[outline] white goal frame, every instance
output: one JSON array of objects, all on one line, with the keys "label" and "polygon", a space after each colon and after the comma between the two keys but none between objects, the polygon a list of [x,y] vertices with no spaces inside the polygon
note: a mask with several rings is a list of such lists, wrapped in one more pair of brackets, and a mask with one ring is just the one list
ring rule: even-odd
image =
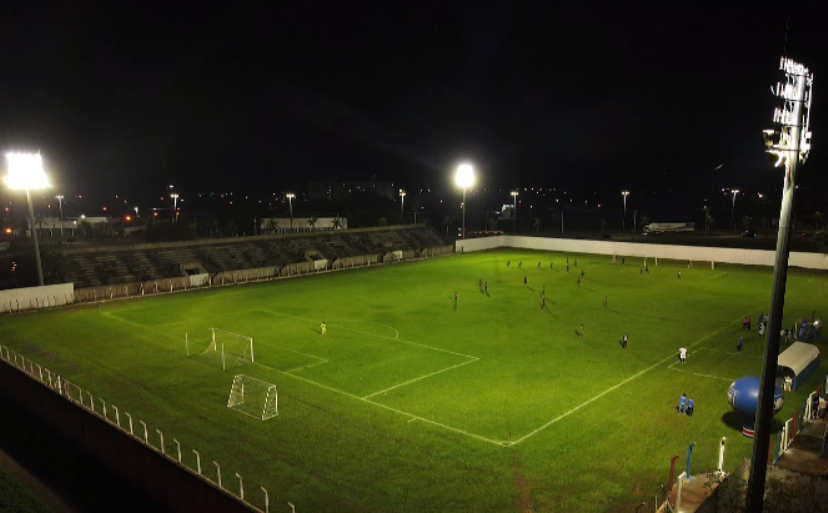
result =
[{"label": "white goal frame", "polygon": [[[228,402],[227,407],[249,416],[263,421],[278,415],[278,393],[275,385],[242,374],[234,377]],[[246,389],[251,387],[255,389],[261,394],[265,394],[265,398],[261,407],[261,413],[258,414],[257,406],[254,405],[246,411],[238,406],[248,404],[246,401]],[[250,412],[256,412],[256,414]]]},{"label": "white goal frame", "polygon": [[[211,332],[211,343],[205,351],[205,353],[211,351],[218,351],[218,346],[216,338],[216,334],[219,333],[230,336],[239,338],[249,342],[250,354],[250,362],[253,363],[255,362],[253,342],[254,338],[217,328],[210,328]],[[221,347],[222,369],[226,371],[226,365],[225,346],[222,342]]]},{"label": "white goal frame", "polygon": [[652,257],[648,255],[638,254],[624,254],[612,253],[612,263],[616,263],[621,257],[628,260],[634,258],[643,259],[644,265],[648,265],[648,260],[654,260],[655,266],[658,266],[658,256]]}]

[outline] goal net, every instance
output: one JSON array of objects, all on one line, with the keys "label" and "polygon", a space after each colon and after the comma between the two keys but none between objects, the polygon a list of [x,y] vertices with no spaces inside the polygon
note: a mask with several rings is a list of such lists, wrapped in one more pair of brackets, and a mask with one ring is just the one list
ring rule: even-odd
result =
[{"label": "goal net", "polygon": [[614,253],[612,255],[612,263],[621,263],[635,267],[648,266],[651,264],[658,266],[658,257],[651,257],[647,255],[639,254],[626,254],[622,255]]},{"label": "goal net", "polygon": [[200,355],[212,361],[220,362],[223,369],[235,367],[254,362],[253,338],[216,328],[211,328],[211,342],[207,349]]},{"label": "goal net", "polygon": [[278,415],[277,392],[275,385],[244,375],[236,375],[233,382],[227,406],[246,415],[262,420],[266,420]]}]

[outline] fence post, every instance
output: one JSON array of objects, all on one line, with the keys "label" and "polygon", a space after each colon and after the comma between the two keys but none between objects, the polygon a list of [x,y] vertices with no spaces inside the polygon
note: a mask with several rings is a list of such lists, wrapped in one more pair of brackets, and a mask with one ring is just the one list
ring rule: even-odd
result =
[{"label": "fence post", "polygon": [[197,471],[198,475],[201,475],[201,468],[200,455],[196,450],[192,450],[192,452],[196,455],[197,465]]},{"label": "fence post", "polygon": [[103,409],[103,416],[106,420],[107,416],[107,409],[105,401],[101,398],[98,399],[101,401]]},{"label": "fence post", "polygon": [[130,434],[134,436],[133,427],[133,423],[131,415],[127,412],[125,412],[125,414],[129,419],[129,428]]},{"label": "fence post", "polygon": [[145,422],[141,420],[138,421],[143,425],[144,429],[144,438],[145,444],[149,445],[148,440],[148,433],[147,426]]},{"label": "fence post", "polygon": [[[94,400],[92,395],[91,392],[87,392],[90,398],[90,403],[91,409],[94,414],[95,411]],[[81,402],[82,403],[83,392],[79,387],[80,392]]]},{"label": "fence post", "polygon": [[177,456],[178,464],[180,465],[182,464],[181,457],[181,449],[179,441],[177,439],[173,439],[173,440],[177,447]]},{"label": "fence post", "polygon": [[672,459],[671,457],[670,470],[668,485],[668,495],[670,491],[672,491],[674,479],[675,474],[674,473],[676,460],[681,456],[677,454]]},{"label": "fence post", "polygon": [[160,445],[162,454],[165,454],[164,441],[163,433],[158,429],[156,429],[156,432],[159,434],[160,438]]},{"label": "fence post", "polygon": [[676,497],[675,512],[680,512],[681,494],[683,486],[684,477],[686,477],[686,473],[682,473],[678,478],[678,484]]},{"label": "fence post", "polygon": [[294,513],[295,513],[295,506],[290,502],[288,502],[288,506],[291,508],[291,512]]},{"label": "fence post", "polygon": [[216,467],[217,471],[217,483],[219,488],[222,488],[222,484],[220,466],[216,461],[213,461],[213,463]]},{"label": "fence post", "polygon": [[260,487],[260,488],[264,494],[265,502],[265,513],[269,513],[269,498],[268,493],[266,489],[262,487]]},{"label": "fence post", "polygon": [[723,473],[723,467],[724,455],[725,449],[726,437],[722,437],[720,445],[719,459],[717,473],[721,476]]},{"label": "fence post", "polygon": [[112,406],[112,407],[115,412],[116,423],[119,428],[120,428],[120,424],[119,413],[117,406],[113,405]]},{"label": "fence post", "polygon": [[240,498],[243,502],[244,500],[244,494],[243,481],[242,477],[239,473],[235,473],[236,477],[239,479],[240,493]]}]

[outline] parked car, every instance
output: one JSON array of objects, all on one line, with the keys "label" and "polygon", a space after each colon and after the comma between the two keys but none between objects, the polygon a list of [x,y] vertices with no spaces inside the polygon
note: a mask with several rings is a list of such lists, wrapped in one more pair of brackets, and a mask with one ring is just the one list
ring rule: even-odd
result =
[{"label": "parked car", "polygon": [[747,230],[743,232],[742,233],[742,237],[755,237],[756,235],[754,231]]}]

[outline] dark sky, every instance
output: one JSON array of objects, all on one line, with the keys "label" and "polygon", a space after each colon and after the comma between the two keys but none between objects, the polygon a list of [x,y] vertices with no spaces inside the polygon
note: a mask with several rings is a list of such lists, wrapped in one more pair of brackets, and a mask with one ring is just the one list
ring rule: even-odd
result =
[{"label": "dark sky", "polygon": [[[605,2],[376,2],[228,2],[224,4],[170,2],[18,1],[0,6],[0,149],[40,148],[59,189],[156,192],[171,182],[186,190],[282,190],[322,177],[394,179],[407,186],[442,186],[450,183],[450,169],[462,158],[476,163],[482,186],[682,187],[688,184],[739,187],[778,183],[782,174],[770,170],[762,155],[761,130],[769,127],[774,101],[769,92],[783,47],[786,14],[780,2],[655,3]],[[804,1],[790,14],[789,55],[806,63],[816,75],[813,113],[814,151],[802,183],[824,184],[828,127],[825,57],[825,9],[816,1]]]}]

